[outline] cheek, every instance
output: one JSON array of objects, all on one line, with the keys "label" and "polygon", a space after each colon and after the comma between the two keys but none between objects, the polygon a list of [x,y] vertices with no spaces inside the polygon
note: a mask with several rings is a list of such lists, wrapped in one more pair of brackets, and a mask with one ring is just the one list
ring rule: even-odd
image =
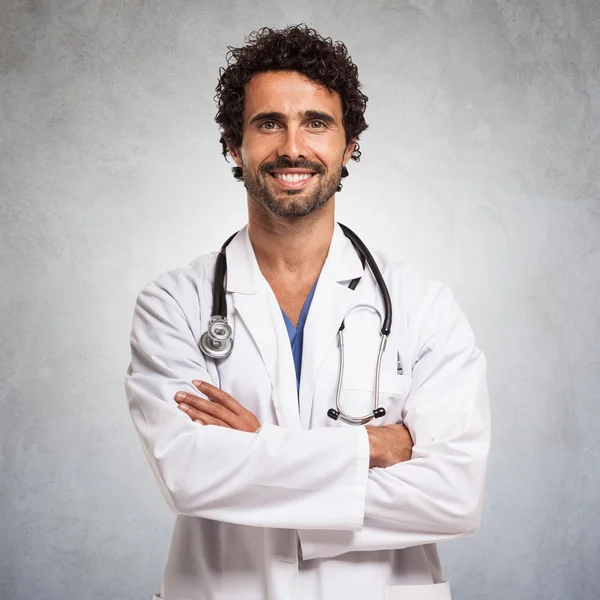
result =
[{"label": "cheek", "polygon": [[263,162],[276,154],[276,150],[277,144],[275,138],[277,136],[255,136],[251,134],[247,134],[242,143],[241,149],[245,164],[255,164]]},{"label": "cheek", "polygon": [[310,148],[311,150],[317,158],[331,170],[338,169],[345,157],[345,141],[340,141],[332,142],[332,140],[322,138],[312,141]]}]

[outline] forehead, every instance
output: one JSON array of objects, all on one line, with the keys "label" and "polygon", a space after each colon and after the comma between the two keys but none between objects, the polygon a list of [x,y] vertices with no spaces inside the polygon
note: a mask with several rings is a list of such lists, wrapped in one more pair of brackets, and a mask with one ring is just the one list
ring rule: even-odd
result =
[{"label": "forehead", "polygon": [[329,112],[341,120],[342,112],[341,98],[337,92],[332,91],[297,72],[291,71],[271,71],[257,74],[245,85],[244,118],[245,122],[255,114],[261,112],[279,112],[290,115],[309,110],[319,110]]}]

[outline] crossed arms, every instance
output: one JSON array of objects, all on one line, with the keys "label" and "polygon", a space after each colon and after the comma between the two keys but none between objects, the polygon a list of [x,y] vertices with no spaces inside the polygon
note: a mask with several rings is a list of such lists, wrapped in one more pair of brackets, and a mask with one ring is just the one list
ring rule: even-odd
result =
[{"label": "crossed arms", "polygon": [[[235,400],[222,397],[208,384],[201,384],[201,392],[212,400],[201,399],[192,380],[210,378],[185,313],[165,283],[153,282],[141,291],[135,307],[131,339],[132,359],[126,377],[126,391],[133,421],[149,463],[168,504],[180,514],[254,526],[298,529],[304,559],[339,555],[349,551],[400,548],[464,536],[475,531],[480,523],[486,462],[489,450],[489,415],[485,359],[476,347],[470,328],[446,287],[435,289],[422,302],[420,320],[428,325],[421,334],[419,357],[413,368],[411,390],[403,416],[407,431],[401,435],[401,426],[330,428],[295,431],[267,423],[260,427],[252,413],[243,413]],[[393,463],[386,442],[380,443],[374,430],[387,431],[401,441]],[[176,392],[185,390],[188,415],[174,399]],[[218,427],[201,426],[195,420],[219,419]],[[386,469],[377,465],[391,463]]]},{"label": "crossed arms", "polygon": [[[214,425],[254,433],[260,428],[260,424],[255,415],[244,407],[228,393],[206,382],[199,380],[193,380],[192,384],[208,398],[208,400],[182,391],[177,392],[174,397],[178,407],[194,421],[202,425]],[[403,424],[391,424],[381,427],[366,426],[369,443],[369,467],[385,468],[410,459],[412,454],[413,442],[408,430]]]}]

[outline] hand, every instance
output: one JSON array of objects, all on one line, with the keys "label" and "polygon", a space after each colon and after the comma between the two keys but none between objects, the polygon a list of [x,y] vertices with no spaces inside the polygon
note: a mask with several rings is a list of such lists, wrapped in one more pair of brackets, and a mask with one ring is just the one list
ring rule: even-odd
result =
[{"label": "hand", "polygon": [[179,408],[193,420],[205,425],[216,425],[248,432],[255,432],[261,427],[255,415],[243,407],[238,401],[222,390],[206,382],[194,380],[193,385],[210,399],[209,400],[183,392],[179,392],[174,396]]},{"label": "hand", "polygon": [[370,463],[369,467],[388,467],[401,462],[410,460],[412,455],[413,441],[408,430],[404,425],[398,424],[392,424],[384,426],[366,426],[369,438],[370,448]]}]

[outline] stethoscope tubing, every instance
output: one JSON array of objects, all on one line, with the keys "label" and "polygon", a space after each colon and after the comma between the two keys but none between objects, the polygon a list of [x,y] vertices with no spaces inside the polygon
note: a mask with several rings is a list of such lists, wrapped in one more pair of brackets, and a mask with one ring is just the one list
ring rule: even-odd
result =
[{"label": "stethoscope tubing", "polygon": [[217,257],[215,269],[215,275],[213,283],[213,296],[212,317],[216,316],[227,317],[227,309],[224,282],[227,270],[226,255],[226,248],[237,234],[239,232],[234,232],[225,242],[222,246]]},{"label": "stethoscope tubing", "polygon": [[345,422],[352,425],[363,425],[369,422],[374,418],[385,415],[385,411],[381,415],[379,409],[379,394],[380,380],[381,364],[384,351],[387,344],[387,336],[382,335],[378,354],[376,369],[376,378],[374,394],[374,410],[369,414],[358,417],[351,416],[343,410],[341,403],[341,396],[343,381],[344,366],[343,335],[343,329],[338,332],[338,346],[340,350],[340,366],[336,391],[336,406],[337,414],[334,418],[328,411],[328,415],[336,421],[338,417]]},{"label": "stethoscope tubing", "polygon": [[384,304],[384,316],[381,334],[385,336],[389,336],[392,324],[392,306],[390,294],[382,274],[378,266],[371,253],[359,237],[345,225],[338,223],[346,235],[353,243],[360,253],[366,260],[376,281],[382,295],[382,299]]},{"label": "stethoscope tubing", "polygon": [[[385,415],[385,409],[379,407],[379,395],[381,364],[383,355],[392,326],[392,306],[389,291],[379,268],[371,253],[359,237],[345,225],[338,223],[355,248],[359,256],[364,270],[365,262],[368,264],[380,291],[384,306],[384,315],[382,321],[381,338],[376,367],[376,377],[372,412],[366,415],[355,417],[345,412],[341,404],[341,394],[343,383],[344,361],[344,350],[343,333],[345,326],[345,318],[338,329],[337,341],[340,352],[340,366],[336,391],[336,409],[329,409],[328,416],[335,420],[339,419],[351,425],[362,425]],[[227,310],[225,288],[225,279],[227,271],[226,249],[238,232],[230,236],[222,246],[216,260],[213,287],[213,302],[209,328],[201,337],[200,348],[204,354],[214,359],[223,359],[231,354],[233,343],[233,332],[227,321]],[[348,287],[354,291],[361,277],[352,280]]]}]

